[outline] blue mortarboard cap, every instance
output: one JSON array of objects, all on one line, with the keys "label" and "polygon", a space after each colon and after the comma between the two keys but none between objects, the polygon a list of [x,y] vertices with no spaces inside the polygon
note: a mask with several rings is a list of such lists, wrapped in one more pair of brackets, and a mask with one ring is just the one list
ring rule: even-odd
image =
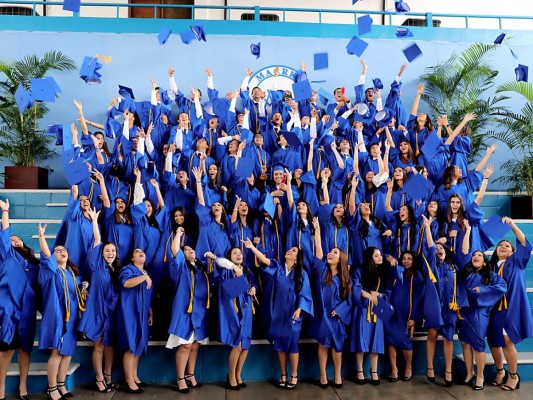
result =
[{"label": "blue mortarboard cap", "polygon": [[350,41],[346,47],[348,54],[354,54],[360,57],[364,52],[368,46],[368,43],[364,41],[356,36],[354,36]]},{"label": "blue mortarboard cap", "polygon": [[405,37],[413,37],[413,33],[407,28],[403,27],[398,27],[396,30],[395,35],[396,33],[396,37],[400,38]]},{"label": "blue mortarboard cap", "polygon": [[53,88],[55,94],[63,93],[61,89],[53,77],[49,76],[46,76],[42,78],[47,81],[51,88]]},{"label": "blue mortarboard cap", "polygon": [[190,31],[183,31],[179,33],[181,39],[184,44],[190,44],[196,37],[193,32],[189,30]]},{"label": "blue mortarboard cap", "polygon": [[265,198],[263,206],[264,210],[268,213],[271,218],[275,217],[276,206],[273,201],[273,198],[269,191],[265,191]]},{"label": "blue mortarboard cap", "polygon": [[421,149],[422,152],[427,161],[431,160],[438,152],[442,145],[442,141],[435,132],[432,132],[426,139]]},{"label": "blue mortarboard cap", "polygon": [[294,147],[301,147],[302,143],[296,133],[289,131],[282,131],[278,134],[283,136],[287,141],[289,146]]},{"label": "blue mortarboard cap", "polygon": [[373,305],[372,312],[384,323],[390,320],[394,313],[394,306],[387,301],[382,298],[380,298],[379,303],[374,306]]},{"label": "blue mortarboard cap", "polygon": [[408,61],[411,62],[422,55],[422,52],[419,47],[416,43],[413,43],[413,44],[404,49],[403,52]]},{"label": "blue mortarboard cap", "polygon": [[379,78],[375,78],[374,80],[373,78],[373,84],[375,89],[383,89],[383,87],[384,87],[382,82]]},{"label": "blue mortarboard cap", "polygon": [[75,12],[80,12],[81,0],[64,0],[63,6],[63,10],[68,11]]},{"label": "blue mortarboard cap", "polygon": [[280,171],[285,172],[286,169],[288,169],[287,165],[279,161],[273,164],[272,165],[272,172],[276,171]]},{"label": "blue mortarboard cap", "polygon": [[147,163],[147,167],[144,169],[142,170],[145,172],[147,181],[148,180],[157,178],[156,177],[156,172],[155,163],[152,161],[151,161]]},{"label": "blue mortarboard cap", "polygon": [[520,64],[519,64],[517,68],[515,68],[516,78],[517,81],[521,81],[528,82],[528,66]]},{"label": "blue mortarboard cap", "polygon": [[371,32],[372,22],[373,22],[371,17],[369,16],[371,15],[366,15],[359,17],[357,20],[358,32],[359,36],[361,36],[367,33]]},{"label": "blue mortarboard cap", "polygon": [[250,288],[250,285],[247,280],[245,275],[229,279],[223,280],[221,285],[222,289],[229,298],[233,299],[242,294],[247,293]]},{"label": "blue mortarboard cap", "polygon": [[493,240],[496,241],[505,236],[508,231],[512,229],[511,226],[502,222],[502,218],[498,215],[494,215],[484,223],[480,225],[480,229]]},{"label": "blue mortarboard cap", "polygon": [[162,27],[159,33],[158,34],[158,40],[160,45],[164,45],[167,41],[172,32],[171,30],[166,27]]},{"label": "blue mortarboard cap", "polygon": [[194,35],[198,41],[202,41],[206,42],[206,38],[204,28],[202,25],[191,25],[190,28]]},{"label": "blue mortarboard cap", "polygon": [[119,94],[123,97],[127,99],[135,99],[132,89],[128,87],[122,85],[118,85],[119,87]]},{"label": "blue mortarboard cap", "polygon": [[388,126],[394,115],[394,113],[391,109],[387,108],[384,108],[384,109],[376,113],[375,118],[375,120],[379,122],[379,127]]},{"label": "blue mortarboard cap", "polygon": [[331,143],[335,141],[336,137],[330,133],[324,133],[320,138],[317,144],[319,146],[323,145],[325,149],[329,148],[331,144]]},{"label": "blue mortarboard cap", "polygon": [[259,42],[256,44],[252,43],[250,46],[250,51],[253,56],[256,56],[256,59],[260,58],[260,49],[261,43]]},{"label": "blue mortarboard cap", "polygon": [[402,1],[396,0],[395,2],[395,6],[396,12],[400,13],[409,12],[410,10],[410,8],[408,4]]},{"label": "blue mortarboard cap", "polygon": [[31,92],[32,96],[35,101],[42,101],[55,102],[56,91],[51,81],[47,79],[43,78],[44,79],[31,78]]},{"label": "blue mortarboard cap", "polygon": [[17,103],[17,105],[21,113],[24,113],[25,111],[33,106],[33,99],[30,92],[26,90],[20,83],[15,93],[15,99]]},{"label": "blue mortarboard cap", "polygon": [[506,35],[506,33],[501,33],[501,35],[500,33],[494,41],[494,44],[502,44],[503,41]]},{"label": "blue mortarboard cap", "polygon": [[425,199],[430,192],[431,182],[420,174],[410,174],[403,187],[403,191],[408,194],[409,194],[412,199],[416,200]]},{"label": "blue mortarboard cap", "polygon": [[358,1],[359,0],[352,0],[352,5],[355,5]]},{"label": "blue mortarboard cap", "polygon": [[239,161],[238,165],[234,173],[236,177],[243,178],[248,178],[252,176],[254,167],[254,162],[248,157],[242,157]]},{"label": "blue mortarboard cap", "polygon": [[219,98],[215,98],[212,102],[213,106],[213,111],[216,116],[225,118],[229,109],[230,105],[229,101],[226,99]]},{"label": "blue mortarboard cap", "polygon": [[312,95],[312,89],[309,80],[304,80],[293,84],[292,87],[294,95],[294,100],[297,101],[302,101],[308,99],[313,96]]},{"label": "blue mortarboard cap", "polygon": [[319,96],[321,102],[325,105],[329,102],[334,102],[335,100],[335,98],[333,94],[326,90],[322,88],[320,88],[317,92],[317,93]]},{"label": "blue mortarboard cap", "polygon": [[70,127],[67,125],[58,124],[56,125],[48,125],[47,132],[44,134],[47,136],[52,136],[56,137],[56,141],[55,145],[58,146],[63,145],[64,142],[63,133],[64,130],[70,130]]},{"label": "blue mortarboard cap", "polygon": [[321,53],[315,53],[314,56],[314,70],[316,70],[327,69],[329,65],[328,54],[327,52],[323,52]]},{"label": "blue mortarboard cap", "polygon": [[76,185],[90,177],[90,172],[86,163],[84,159],[80,157],[69,163],[65,165],[65,172],[67,180],[70,185]]},{"label": "blue mortarboard cap", "polygon": [[83,61],[79,74],[80,78],[90,85],[99,84],[101,83],[101,79],[100,79],[102,75],[97,71],[101,69],[102,65],[96,57],[86,56]]},{"label": "blue mortarboard cap", "polygon": [[76,154],[75,150],[71,148],[72,149],[63,149],[62,156],[64,166],[65,165],[69,163],[75,158]]}]

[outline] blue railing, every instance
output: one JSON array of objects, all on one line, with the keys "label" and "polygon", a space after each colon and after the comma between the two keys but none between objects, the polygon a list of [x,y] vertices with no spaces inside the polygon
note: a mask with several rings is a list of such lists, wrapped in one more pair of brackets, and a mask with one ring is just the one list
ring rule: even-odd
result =
[{"label": "blue railing", "polygon": [[[153,8],[153,19],[158,19],[159,11],[167,9],[190,9],[193,20],[196,16],[198,11],[224,11],[224,18],[209,17],[210,20],[229,20],[236,12],[240,13],[244,12],[253,13],[255,22],[259,22],[261,13],[275,13],[279,15],[281,22],[300,22],[298,18],[292,19],[287,13],[294,13],[301,16],[303,13],[317,15],[317,21],[304,21],[307,22],[324,24],[324,15],[332,15],[337,16],[352,15],[353,19],[332,22],[340,24],[349,24],[356,23],[359,16],[367,14],[371,15],[382,16],[382,25],[399,25],[398,21],[393,23],[393,17],[417,18],[425,20],[425,27],[433,28],[433,21],[438,18],[444,18],[462,21],[464,25],[457,28],[470,28],[471,20],[497,21],[498,29],[504,29],[503,21],[518,21],[529,23],[525,28],[521,27],[517,29],[533,29],[533,16],[505,16],[466,14],[432,13],[412,12],[400,14],[390,11],[373,11],[342,9],[327,9],[284,7],[238,6],[192,5],[151,4],[106,3],[82,2],[80,13],[74,13],[73,17],[100,17],[96,15],[83,15],[83,10],[89,7],[107,8],[116,8],[115,18],[126,18],[120,14],[122,9]],[[63,6],[63,1],[29,0],[0,0],[0,5],[26,5],[32,7],[35,16],[37,12],[37,7],[52,6]]]}]

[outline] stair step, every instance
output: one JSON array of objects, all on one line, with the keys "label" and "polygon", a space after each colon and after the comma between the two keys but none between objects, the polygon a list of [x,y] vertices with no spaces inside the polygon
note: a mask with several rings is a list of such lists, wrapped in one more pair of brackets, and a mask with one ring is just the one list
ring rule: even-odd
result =
[{"label": "stair step", "polygon": [[46,206],[49,207],[67,207],[68,205],[68,203],[47,203]]},{"label": "stair step", "polygon": [[[518,358],[517,363],[520,364],[533,364],[533,352],[518,352]],[[494,365],[494,360],[491,353],[486,353],[486,365]],[[456,356],[460,360],[464,362],[464,354],[460,354]],[[504,364],[506,364],[505,358],[504,360]],[[475,360],[474,358],[474,362],[475,364]]]},{"label": "stair step", "polygon": [[[47,376],[47,363],[33,363],[33,361],[30,365],[29,376]],[[12,362],[8,371],[7,376],[19,376],[18,364]],[[71,363],[68,370],[67,375],[71,375],[80,367],[80,363]]]}]

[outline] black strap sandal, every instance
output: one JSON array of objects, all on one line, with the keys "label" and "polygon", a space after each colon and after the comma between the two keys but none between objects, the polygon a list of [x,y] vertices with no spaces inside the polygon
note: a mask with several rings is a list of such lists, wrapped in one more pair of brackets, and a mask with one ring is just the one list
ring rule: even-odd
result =
[{"label": "black strap sandal", "polygon": [[285,388],[288,390],[292,390],[296,389],[297,385],[297,381],[296,383],[292,383],[292,380],[295,379],[297,380],[298,378],[298,376],[291,376],[289,381],[286,382]]}]

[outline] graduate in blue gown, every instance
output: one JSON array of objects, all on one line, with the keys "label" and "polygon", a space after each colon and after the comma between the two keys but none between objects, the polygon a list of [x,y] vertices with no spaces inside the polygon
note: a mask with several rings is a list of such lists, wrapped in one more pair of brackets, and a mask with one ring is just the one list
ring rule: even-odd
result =
[{"label": "graduate in blue gown", "polygon": [[185,245],[182,252],[180,247],[185,232],[183,228],[178,228],[172,243],[172,257],[170,263],[170,274],[174,287],[175,292],[172,306],[171,321],[168,331],[169,335],[166,348],[177,348],[176,357],[177,378],[176,382],[177,390],[181,393],[189,392],[189,386],[195,388],[201,385],[195,380],[195,367],[200,345],[207,344],[209,340],[208,335],[208,311],[210,307],[210,286],[208,274],[201,262],[196,257],[195,249]]},{"label": "graduate in blue gown", "polygon": [[327,389],[328,383],[326,368],[329,350],[331,350],[335,373],[332,385],[337,388],[342,387],[342,352],[347,335],[346,330],[350,323],[352,311],[351,284],[346,254],[337,247],[332,249],[326,256],[326,260],[324,262],[321,241],[320,225],[316,216],[313,220],[314,230],[314,240],[316,248],[316,254],[313,260],[311,275],[311,279],[313,290],[313,300],[315,315],[309,327],[309,335],[318,342],[318,358],[320,374],[319,386]]},{"label": "graduate in blue gown", "polygon": [[[484,386],[484,369],[486,360],[485,345],[485,339],[488,328],[490,311],[498,302],[507,291],[507,286],[502,277],[492,271],[490,261],[482,251],[474,251],[470,260],[464,267],[462,271],[465,289],[468,297],[468,307],[461,312],[463,318],[459,332],[459,337],[463,347],[463,352],[467,373],[465,384],[473,380],[472,390],[482,390]],[[474,375],[474,358],[478,373]]]},{"label": "graduate in blue gown", "polygon": [[250,250],[244,247],[244,240],[254,238],[253,227],[250,209],[253,209],[244,201],[242,201],[237,195],[235,202],[234,208],[230,218],[229,237],[231,247],[239,247],[244,255],[244,261],[245,265],[254,265],[254,255]]},{"label": "graduate in blue gown", "polygon": [[424,296],[424,281],[416,265],[416,253],[413,251],[403,251],[398,259],[399,263],[392,271],[394,278],[390,299],[390,303],[394,308],[394,313],[391,317],[385,324],[385,339],[389,354],[389,359],[391,366],[391,374],[389,379],[395,382],[398,378],[397,355],[397,348],[401,348],[405,364],[405,368],[402,380],[407,381],[411,380],[413,375],[412,368],[413,347],[412,340],[416,323],[421,321],[422,317],[422,307]]},{"label": "graduate in blue gown", "polygon": [[45,238],[46,225],[39,224],[38,233],[41,252],[40,261],[39,282],[41,286],[43,295],[43,315],[39,340],[39,350],[51,350],[47,371],[48,375],[48,383],[47,394],[49,398],[56,400],[68,393],[65,387],[65,381],[69,365],[76,348],[77,338],[77,331],[80,314],[84,309],[84,296],[78,282],[78,271],[69,258],[67,249],[62,246],[55,246],[52,255]]},{"label": "graduate in blue gown", "polygon": [[138,365],[140,357],[148,351],[149,327],[152,322],[152,311],[150,306],[152,294],[152,281],[144,267],[146,259],[144,251],[137,247],[133,252],[131,263],[121,268],[118,280],[120,287],[117,328],[120,333],[118,344],[120,350],[124,352],[123,363],[126,385],[125,390],[130,393],[140,393],[144,391],[139,387],[142,383],[138,376]]},{"label": "graduate in blue gown", "polygon": [[356,353],[356,384],[365,384],[363,365],[365,353],[369,353],[371,366],[370,373],[370,383],[377,386],[380,382],[377,369],[378,355],[383,354],[385,349],[383,320],[374,313],[373,308],[381,301],[388,301],[392,286],[390,264],[384,258],[380,250],[375,247],[368,247],[363,254],[363,264],[361,269],[356,269],[354,273],[352,296],[354,304],[352,322],[350,329],[350,351]]},{"label": "graduate in blue gown", "polygon": [[[226,258],[218,257],[210,251],[205,254],[208,259],[216,260],[217,265],[214,271],[214,282],[217,289],[218,323],[218,340],[232,347],[229,356],[229,370],[226,380],[226,389],[237,390],[244,386],[242,378],[242,370],[251,345],[252,319],[255,308],[254,303],[257,287],[253,274],[244,263],[244,257],[242,251],[236,246],[227,251]],[[242,291],[240,286],[236,289],[227,283],[234,278],[244,279],[246,291]]]},{"label": "graduate in blue gown", "polygon": [[92,209],[89,214],[93,222],[94,247],[88,253],[87,265],[91,272],[91,282],[88,299],[86,303],[85,310],[80,320],[78,330],[94,343],[92,358],[96,376],[96,390],[101,393],[106,393],[112,390],[111,382],[114,351],[117,342],[116,319],[116,306],[118,302],[118,272],[119,266],[116,246],[110,242],[102,244],[100,230],[97,222],[99,213]]},{"label": "graduate in blue gown", "polygon": [[[16,235],[10,236],[9,209],[9,200],[6,198],[5,202],[0,200],[0,208],[2,212],[2,228],[0,232],[0,315],[3,316],[0,323],[0,359],[2,374],[0,378],[0,387],[4,388],[8,370],[15,349],[18,349],[18,361],[20,374],[19,395],[27,395],[27,380],[30,364],[30,358],[35,336],[36,324],[36,315],[41,296],[37,280],[39,269],[39,261],[35,256],[32,250]],[[0,391],[0,397],[5,397],[5,393]]]},{"label": "graduate in blue gown", "polygon": [[313,217],[309,206],[305,201],[301,200],[297,201],[295,205],[292,204],[292,192],[290,188],[287,192],[290,213],[286,212],[286,219],[283,230],[286,232],[286,248],[298,247],[303,252],[304,262],[304,266],[309,274],[315,252],[315,246],[312,238],[314,234],[314,230],[312,222]]},{"label": "graduate in blue gown", "polygon": [[[487,338],[495,363],[497,375],[494,383],[499,384],[504,383],[502,389],[510,391],[519,388],[520,378],[517,372],[517,353],[515,345],[527,338],[533,337],[533,325],[528,298],[526,291],[526,280],[525,271],[531,255],[532,246],[523,233],[511,218],[503,217],[502,222],[510,225],[516,238],[516,250],[509,241],[503,240],[498,243],[491,259],[493,271],[503,278],[507,285],[507,292],[492,310]],[[509,369],[509,378],[503,369],[503,359],[504,355]]]},{"label": "graduate in blue gown", "polygon": [[422,216],[424,221],[423,232],[424,244],[421,249],[422,274],[425,280],[424,302],[423,311],[425,324],[428,334],[426,345],[427,351],[427,380],[431,383],[435,383],[434,358],[438,334],[442,335],[445,360],[445,386],[450,387],[453,383],[452,371],[453,351],[453,338],[456,331],[461,308],[468,307],[468,301],[458,266],[462,264],[460,260],[469,254],[470,242],[468,233],[464,236],[462,252],[455,257],[459,262],[454,261],[451,250],[441,243],[435,244],[434,237],[431,231],[432,220]]},{"label": "graduate in blue gown", "polygon": [[[245,240],[245,247],[251,250],[263,267],[264,274],[272,280],[273,290],[270,307],[270,325],[268,337],[274,348],[278,353],[281,375],[278,385],[280,388],[295,389],[298,381],[299,343],[303,318],[312,318],[314,313],[310,281],[303,267],[303,258],[300,251],[294,246],[285,253],[284,264],[279,260],[268,258],[255,247],[250,240]],[[287,375],[287,356],[291,365],[291,374]]]},{"label": "graduate in blue gown", "polygon": [[404,205],[399,208],[398,212],[393,212],[390,206],[390,198],[387,198],[386,202],[387,216],[387,224],[394,229],[394,239],[388,248],[387,252],[397,259],[399,259],[400,255],[403,251],[411,251],[418,252],[419,248],[420,230],[416,220],[413,208],[408,205]]},{"label": "graduate in blue gown", "polygon": [[421,151],[426,139],[431,133],[435,132],[433,128],[433,124],[429,116],[425,113],[418,113],[419,102],[425,88],[423,83],[419,83],[417,90],[417,94],[413,103],[411,114],[407,122],[406,129],[407,127],[409,141],[416,157],[420,156]]}]

